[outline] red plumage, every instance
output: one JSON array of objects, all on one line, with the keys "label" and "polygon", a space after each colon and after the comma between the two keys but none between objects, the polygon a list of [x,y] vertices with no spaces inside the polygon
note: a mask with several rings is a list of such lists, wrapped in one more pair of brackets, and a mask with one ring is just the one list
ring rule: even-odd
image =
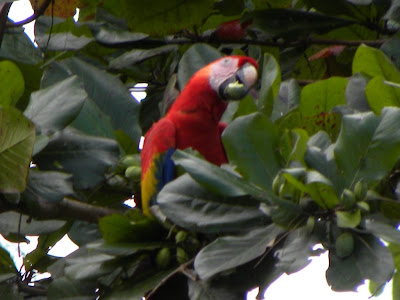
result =
[{"label": "red plumage", "polygon": [[237,72],[246,64],[245,80],[249,80],[248,85],[253,85],[257,75],[256,70],[257,64],[252,58],[239,56],[228,56],[220,59],[204,67],[193,75],[164,118],[155,123],[147,133],[141,155],[142,165],[142,199],[144,214],[149,215],[150,202],[162,187],[166,182],[162,177],[165,176],[165,171],[161,170],[164,166],[165,156],[169,149],[179,149],[192,148],[198,151],[209,161],[217,165],[227,163],[227,158],[221,140],[221,134],[226,125],[219,122],[228,104],[221,96],[219,89],[224,82],[234,76],[238,77]]}]

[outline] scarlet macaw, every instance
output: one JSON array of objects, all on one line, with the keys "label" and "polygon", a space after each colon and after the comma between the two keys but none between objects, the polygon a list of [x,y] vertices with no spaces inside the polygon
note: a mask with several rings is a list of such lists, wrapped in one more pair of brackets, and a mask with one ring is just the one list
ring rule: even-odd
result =
[{"label": "scarlet macaw", "polygon": [[221,135],[226,126],[220,120],[227,106],[227,100],[241,100],[257,80],[257,63],[253,58],[242,56],[226,56],[215,61],[202,68],[193,75],[165,116],[153,125],[147,133],[141,154],[142,172],[141,180],[142,202],[142,208],[145,215],[150,216],[150,206],[155,203],[156,196],[163,186],[174,178],[175,167],[171,158],[175,149],[193,148],[203,155],[205,159],[217,165],[227,163],[227,158],[221,140]]}]

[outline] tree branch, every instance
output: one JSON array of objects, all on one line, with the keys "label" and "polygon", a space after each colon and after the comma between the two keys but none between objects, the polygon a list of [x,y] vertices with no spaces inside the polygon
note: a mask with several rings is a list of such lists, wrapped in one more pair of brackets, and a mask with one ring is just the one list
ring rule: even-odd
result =
[{"label": "tree branch", "polygon": [[120,211],[114,210],[106,207],[102,207],[93,205],[83,202],[68,198],[65,198],[59,202],[55,203],[41,201],[35,202],[35,208],[33,209],[24,205],[20,205],[17,210],[22,213],[30,215],[34,217],[43,218],[59,218],[76,219],[93,223],[97,223],[98,219],[107,215],[115,213],[123,213]]},{"label": "tree branch", "polygon": [[45,0],[40,7],[35,10],[33,15],[32,15],[24,20],[18,22],[12,23],[13,22],[9,22],[6,24],[6,28],[19,27],[29,23],[35,20],[42,15],[43,15],[46,10],[49,7],[50,3],[54,0]]},{"label": "tree branch", "polygon": [[97,223],[98,219],[107,215],[118,213],[123,213],[123,211],[111,209],[106,207],[97,206],[69,198],[65,198],[59,202],[48,202],[44,201],[30,202],[21,201],[17,204],[12,204],[9,202],[0,194],[0,212],[9,211],[14,211],[41,219],[75,219],[93,223]]}]

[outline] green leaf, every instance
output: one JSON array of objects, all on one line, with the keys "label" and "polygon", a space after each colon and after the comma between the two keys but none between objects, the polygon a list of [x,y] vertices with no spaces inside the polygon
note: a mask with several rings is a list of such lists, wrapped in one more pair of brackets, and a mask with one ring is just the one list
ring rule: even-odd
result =
[{"label": "green leaf", "polygon": [[345,91],[348,81],[346,78],[338,77],[331,77],[331,78],[307,85],[302,89],[301,94],[300,102],[299,111],[303,116],[310,116],[317,115],[324,112],[329,112],[336,106],[340,105],[345,104]]},{"label": "green leaf", "polygon": [[43,201],[52,203],[61,201],[65,196],[70,196],[74,194],[72,183],[72,175],[59,172],[45,171],[38,171],[31,169],[29,173],[27,189],[22,193],[22,197],[30,201],[37,202]]},{"label": "green leaf", "polygon": [[290,131],[288,129],[281,133],[280,144],[280,153],[282,157],[286,160],[286,165],[288,165],[293,161],[298,161],[304,164],[304,155],[307,149],[307,145],[308,135],[306,131],[302,129],[294,129]]},{"label": "green leaf", "polygon": [[399,107],[400,105],[400,88],[392,85],[387,84],[387,83],[382,76],[377,76],[369,81],[365,89],[365,94],[367,98],[369,105],[373,112],[379,114],[384,107],[388,106],[392,106]]},{"label": "green leaf", "polygon": [[319,254],[321,252],[312,250],[312,249],[318,242],[310,233],[307,228],[303,227],[302,228],[292,231],[288,234],[285,240],[281,249],[279,249],[275,252],[278,259],[276,266],[280,271],[285,273],[290,274],[294,273],[302,269],[308,265],[311,261],[309,256],[315,255],[315,253]]},{"label": "green leaf", "polygon": [[21,192],[25,189],[29,166],[31,161],[31,157],[33,149],[35,137],[35,129],[32,123],[22,115],[19,111],[12,107],[4,108],[0,108],[0,169],[2,170],[0,173],[0,192],[10,193]]},{"label": "green leaf", "polygon": [[335,213],[337,220],[337,225],[342,228],[354,228],[358,226],[360,224],[361,220],[361,211],[358,209],[353,212],[345,211],[336,211]]},{"label": "green leaf", "polygon": [[393,20],[397,22],[400,20],[400,2],[396,0],[394,2],[393,0],[389,9],[386,13],[384,17],[386,19]]},{"label": "green leaf", "polygon": [[13,260],[9,252],[4,249],[5,248],[0,247],[0,282],[7,280],[9,277],[13,277],[17,275],[17,270]]},{"label": "green leaf", "polygon": [[22,215],[18,213],[14,212],[6,212],[0,214],[0,232],[5,235],[11,233],[23,235],[35,235],[48,234],[56,231],[65,225],[66,221],[57,220],[37,221],[26,215]]},{"label": "green leaf", "polygon": [[361,45],[357,50],[353,60],[353,75],[357,73],[363,73],[371,77],[380,76],[387,80],[395,82],[400,82],[400,73],[393,64],[390,60],[383,52],[379,50],[365,45]]},{"label": "green leaf", "polygon": [[208,190],[219,195],[231,197],[238,197],[248,195],[256,195],[260,193],[260,190],[243,181],[238,175],[226,170],[188,153],[180,150],[176,150],[172,157],[176,165],[182,166],[186,172],[187,172],[199,183]]},{"label": "green leaf", "polygon": [[[78,115],[69,125],[89,135],[109,138],[114,138],[113,127],[109,116],[99,108],[93,100],[88,97],[84,102],[82,107]],[[119,131],[127,135],[127,133],[119,129]],[[127,137],[130,138],[130,136]]]},{"label": "green leaf", "polygon": [[112,59],[109,63],[110,68],[118,70],[123,69],[128,67],[142,62],[153,57],[166,54],[177,49],[175,45],[167,45],[161,47],[142,50],[143,49],[134,49],[130,51],[125,52],[121,55],[117,57]]},{"label": "green leaf", "polygon": [[143,250],[155,250],[160,248],[164,245],[160,242],[154,242],[136,243],[126,242],[124,241],[120,243],[115,242],[111,243],[102,241],[97,241],[87,245],[88,250],[94,250],[98,252],[114,256],[129,256]]},{"label": "green leaf", "polygon": [[196,72],[206,65],[212,62],[221,57],[221,53],[214,48],[206,44],[195,44],[188,49],[183,55],[179,63],[177,77],[180,90],[183,90],[184,87],[189,80],[194,74]]},{"label": "green leaf", "polygon": [[378,237],[384,240],[384,241],[400,245],[400,231],[399,231],[394,227],[388,224],[384,223],[372,219],[369,219],[365,220],[365,226],[366,230]]},{"label": "green leaf", "polygon": [[147,33],[151,35],[160,35],[171,34],[195,25],[200,25],[207,16],[211,14],[214,2],[213,0],[199,0],[185,1],[173,0],[168,2],[161,0],[152,1],[152,3],[135,0],[123,0],[120,4],[123,10],[123,13],[130,27],[135,30],[133,31]]},{"label": "green leaf", "polygon": [[194,264],[197,273],[201,279],[207,279],[218,273],[229,270],[248,262],[262,255],[266,251],[267,247],[273,246],[278,235],[282,233],[284,230],[273,224],[269,225],[269,226],[252,230],[244,236],[228,236],[219,238],[201,250],[196,257]]},{"label": "green leaf", "polygon": [[139,281],[135,281],[135,284],[129,283],[124,286],[113,289],[112,291],[104,296],[104,300],[110,300],[133,299],[142,299],[148,291],[149,291],[163,283],[165,279],[170,277],[175,270],[169,270],[163,271],[147,276],[144,280]]},{"label": "green leaf", "polygon": [[35,160],[42,170],[57,170],[62,169],[69,173],[73,174],[74,186],[80,189],[86,189],[95,186],[105,180],[104,174],[113,166],[118,162],[119,152],[118,146],[114,140],[98,137],[88,136],[72,130],[66,130],[56,133],[52,136],[47,147],[35,156]]},{"label": "green leaf", "polygon": [[346,181],[346,187],[350,187],[362,179],[368,183],[380,180],[388,174],[397,161],[400,154],[400,134],[396,129],[400,127],[400,109],[391,107],[382,109],[382,116],[377,116],[372,113],[363,113],[344,116],[341,131],[334,149],[335,157],[338,167],[341,170]]},{"label": "green leaf", "polygon": [[236,198],[227,198],[218,196],[203,188],[198,184],[188,175],[183,175],[165,186],[158,195],[157,202],[162,212],[174,223],[186,229],[196,231],[208,233],[237,232],[258,224],[264,224],[268,218],[264,215],[259,208],[259,202],[248,197]]},{"label": "green leaf", "polygon": [[[346,88],[345,95],[347,105],[356,110],[362,112],[371,110],[368,103],[365,90],[368,83],[368,78],[360,73],[357,73],[351,77]],[[379,114],[380,112],[382,110],[379,110]]]},{"label": "green leaf", "polygon": [[291,80],[283,82],[280,85],[279,93],[277,98],[275,98],[273,110],[271,116],[271,120],[274,122],[287,114],[293,110],[298,107],[300,99],[301,90],[296,80],[292,79]]},{"label": "green leaf", "polygon": [[111,243],[131,242],[135,242],[158,241],[160,237],[160,228],[154,220],[147,218],[142,217],[141,219],[137,220],[133,220],[126,216],[121,215],[117,214],[106,216],[99,220],[99,228],[105,241]]},{"label": "green leaf", "polygon": [[24,88],[25,84],[23,75],[17,66],[12,62],[7,60],[0,62],[0,80],[2,87],[0,90],[0,105],[4,107],[9,105],[14,106],[24,93]]},{"label": "green leaf", "polygon": [[148,37],[148,35],[146,34],[135,32],[131,32],[127,30],[122,30],[118,28],[114,28],[114,27],[108,24],[101,24],[101,26],[98,24],[89,24],[92,31],[97,42],[104,44],[111,45],[116,45],[126,43],[139,42]]},{"label": "green leaf", "polygon": [[74,280],[70,278],[66,277],[62,277],[54,280],[49,284],[47,296],[49,300],[63,300],[67,299],[76,300],[87,300],[95,298],[95,288],[96,288],[94,284],[89,284],[81,280]]},{"label": "green leaf", "polygon": [[94,38],[90,37],[82,36],[77,36],[70,32],[65,32],[61,33],[52,33],[51,35],[45,34],[36,35],[35,38],[36,42],[40,45],[46,46],[46,51],[66,51],[79,50],[85,47],[90,43],[94,41]]},{"label": "green leaf", "polygon": [[264,61],[262,74],[261,81],[262,83],[260,91],[259,98],[257,103],[259,111],[264,113],[268,116],[271,116],[273,109],[274,101],[278,94],[281,80],[279,64],[272,55],[266,53],[264,56]]},{"label": "green leaf", "polygon": [[245,179],[267,190],[271,190],[273,180],[275,176],[280,169],[280,161],[277,151],[279,138],[277,129],[265,115],[259,113],[255,113],[250,115],[237,118],[224,130],[222,137],[223,143],[229,159],[230,163],[236,166]]},{"label": "green leaf", "polygon": [[24,31],[22,27],[16,28],[9,28],[4,34],[0,51],[0,57],[11,60],[11,61],[25,64],[30,65],[36,65],[43,62],[43,58],[41,50],[35,46],[27,35]]},{"label": "green leaf", "polygon": [[139,116],[140,104],[133,98],[128,89],[117,77],[107,73],[77,58],[70,58],[54,64],[51,69],[46,71],[42,80],[42,85],[47,86],[71,76],[71,74],[78,76],[79,81],[83,83],[83,86],[89,96],[103,113],[109,117],[111,121],[114,130],[120,129],[126,132],[131,138],[135,140],[138,145],[141,135],[141,130],[139,126]]},{"label": "green leaf", "polygon": [[[352,255],[344,259],[337,257],[334,251],[330,251],[329,256],[330,263],[326,275],[328,283],[334,291],[355,291],[358,285],[362,284],[365,279],[369,279],[378,284],[383,284],[391,278],[394,270],[394,265],[392,256],[387,247],[385,247],[379,239],[371,235],[359,235],[355,240],[354,250]],[[371,262],[379,261],[379,263],[371,263]]]},{"label": "green leaf", "polygon": [[253,21],[253,26],[261,29],[267,33],[276,36],[286,36],[298,38],[300,36],[308,35],[312,32],[322,34],[336,28],[352,24],[354,22],[347,19],[332,17],[321,14],[315,12],[289,9],[268,9],[264,10],[257,10],[251,13],[249,13],[247,17]]},{"label": "green leaf", "polygon": [[87,98],[87,94],[83,88],[81,83],[77,76],[72,76],[49,87],[36,92],[32,94],[29,104],[24,113],[37,127],[39,131],[45,134],[53,133],[66,127],[79,113],[84,103]]}]

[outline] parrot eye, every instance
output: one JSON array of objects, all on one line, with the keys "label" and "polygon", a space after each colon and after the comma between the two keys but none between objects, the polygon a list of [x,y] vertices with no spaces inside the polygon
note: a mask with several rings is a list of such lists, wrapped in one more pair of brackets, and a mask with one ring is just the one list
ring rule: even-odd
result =
[{"label": "parrot eye", "polygon": [[227,58],[222,61],[224,66],[226,66],[230,65],[230,60]]}]

